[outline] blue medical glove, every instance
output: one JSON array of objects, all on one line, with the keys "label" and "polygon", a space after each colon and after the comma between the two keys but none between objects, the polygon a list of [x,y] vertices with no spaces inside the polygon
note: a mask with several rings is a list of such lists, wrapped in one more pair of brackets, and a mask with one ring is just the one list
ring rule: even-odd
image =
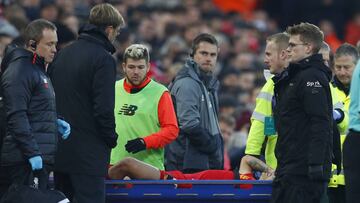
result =
[{"label": "blue medical glove", "polygon": [[334,109],[333,112],[333,118],[336,122],[337,121],[341,119],[343,115],[341,113],[338,109]]},{"label": "blue medical glove", "polygon": [[69,123],[68,123],[65,121],[61,119],[57,119],[58,131],[62,136],[62,139],[67,139],[71,131],[71,129]]},{"label": "blue medical glove", "polygon": [[43,168],[43,162],[41,156],[35,156],[31,158],[30,157],[29,161],[31,165],[33,171],[35,170],[39,170]]}]

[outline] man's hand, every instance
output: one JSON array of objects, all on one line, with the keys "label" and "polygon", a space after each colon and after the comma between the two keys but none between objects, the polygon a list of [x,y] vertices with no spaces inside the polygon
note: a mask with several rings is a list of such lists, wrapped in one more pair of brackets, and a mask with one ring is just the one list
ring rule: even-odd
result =
[{"label": "man's hand", "polygon": [[107,145],[109,148],[113,148],[117,146],[117,144],[118,134],[116,133],[115,132],[114,136],[110,137],[104,137],[104,140]]},{"label": "man's hand", "polygon": [[68,123],[65,121],[61,119],[57,119],[58,132],[62,135],[62,139],[67,139],[71,131],[71,129],[69,123]]},{"label": "man's hand", "polygon": [[125,146],[126,150],[130,153],[133,153],[134,154],[138,152],[146,149],[146,145],[143,139],[141,138],[135,138],[137,139],[129,140]]},{"label": "man's hand", "polygon": [[35,156],[31,158],[30,157],[29,161],[31,165],[33,171],[35,170],[39,170],[43,168],[43,162],[41,156]]}]

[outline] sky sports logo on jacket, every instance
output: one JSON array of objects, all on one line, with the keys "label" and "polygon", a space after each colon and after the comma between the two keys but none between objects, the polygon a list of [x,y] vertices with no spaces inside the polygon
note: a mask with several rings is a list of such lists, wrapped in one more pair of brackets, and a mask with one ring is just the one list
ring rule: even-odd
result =
[{"label": "sky sports logo on jacket", "polygon": [[138,107],[134,105],[124,104],[118,113],[120,115],[131,116],[135,115],[135,113],[138,108]]},{"label": "sky sports logo on jacket", "polygon": [[319,81],[312,82],[308,81],[306,85],[308,87],[322,87],[322,86]]}]

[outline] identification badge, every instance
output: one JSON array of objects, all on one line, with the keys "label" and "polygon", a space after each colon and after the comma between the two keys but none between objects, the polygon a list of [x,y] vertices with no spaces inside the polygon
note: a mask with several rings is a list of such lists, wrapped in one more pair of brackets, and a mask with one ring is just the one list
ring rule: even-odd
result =
[{"label": "identification badge", "polygon": [[274,121],[274,118],[272,117],[265,117],[264,128],[264,133],[266,136],[275,135],[276,133]]}]

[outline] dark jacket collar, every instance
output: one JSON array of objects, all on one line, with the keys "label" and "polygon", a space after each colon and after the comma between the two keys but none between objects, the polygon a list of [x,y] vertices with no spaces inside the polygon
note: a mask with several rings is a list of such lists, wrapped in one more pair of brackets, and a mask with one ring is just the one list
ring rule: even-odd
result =
[{"label": "dark jacket collar", "polygon": [[96,26],[91,24],[86,24],[80,28],[79,33],[79,39],[82,39],[86,40],[99,44],[112,54],[116,51],[115,48],[109,40],[106,34],[103,30]]},{"label": "dark jacket collar", "polygon": [[336,76],[334,76],[332,82],[333,85],[342,91],[347,95],[349,95],[350,87],[350,86],[348,87],[344,86],[339,80]]},{"label": "dark jacket collar", "polygon": [[178,80],[185,77],[190,77],[196,81],[200,83],[204,83],[206,87],[210,90],[217,90],[219,87],[219,81],[211,74],[206,74],[205,72],[201,71],[199,67],[195,61],[191,58],[189,58],[185,63],[185,65],[179,72],[175,78],[174,81]]},{"label": "dark jacket collar", "polygon": [[328,67],[324,64],[323,59],[321,54],[315,54],[305,58],[298,62],[294,63],[290,63],[288,67],[280,74],[273,77],[273,81],[276,83],[283,80],[294,77],[297,73],[309,68],[314,68],[324,72],[330,82],[332,75],[332,73],[329,67]]},{"label": "dark jacket collar", "polygon": [[41,70],[45,72],[45,61],[43,57],[41,57],[34,53],[21,47],[16,47],[18,46],[14,45],[10,44],[12,45],[8,45],[5,51],[4,57],[1,64],[1,72],[3,72],[6,70],[10,63],[18,59],[23,58],[28,58],[30,59],[32,64],[35,64],[41,68]]}]

